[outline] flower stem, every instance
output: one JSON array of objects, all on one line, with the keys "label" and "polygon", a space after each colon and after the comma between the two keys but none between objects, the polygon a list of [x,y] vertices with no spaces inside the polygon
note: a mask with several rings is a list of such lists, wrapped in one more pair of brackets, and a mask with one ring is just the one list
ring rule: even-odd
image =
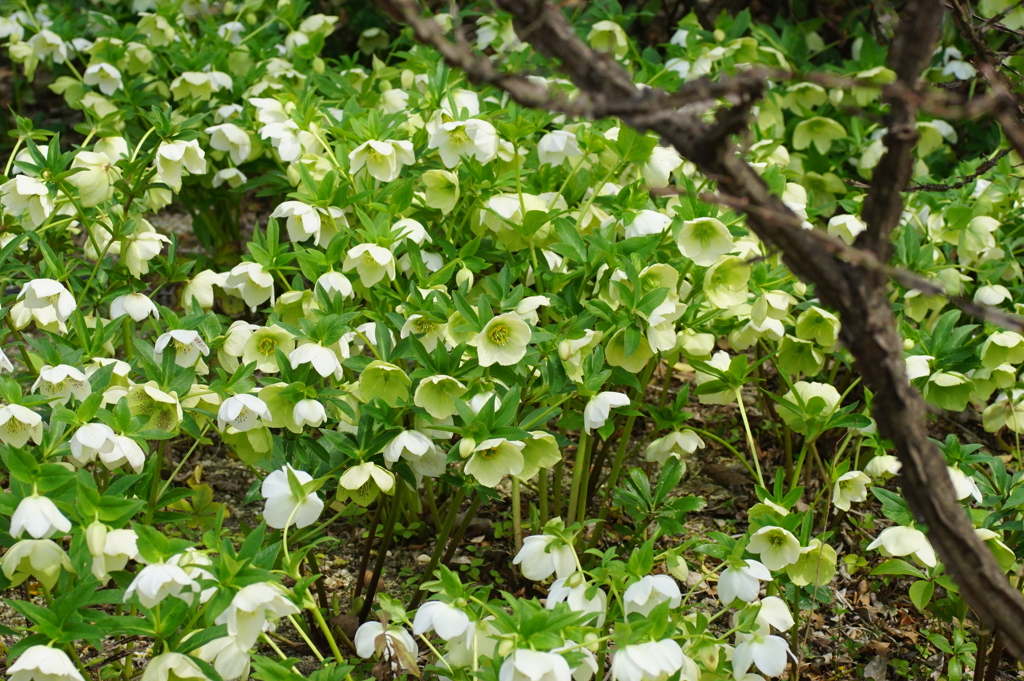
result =
[{"label": "flower stem", "polygon": [[735,391],[735,395],[740,412],[749,450],[755,469],[758,483],[761,487],[765,486],[763,475],[760,468],[756,445],[751,431],[742,396],[741,389],[737,388]]},{"label": "flower stem", "polygon": [[455,492],[454,496],[450,502],[447,514],[442,527],[438,534],[435,546],[426,569],[423,574],[409,607],[409,610],[416,609],[423,597],[422,585],[431,578],[443,554],[447,541],[455,522],[459,508],[464,498],[464,488],[460,487]]},{"label": "flower stem", "polygon": [[511,479],[511,489],[512,513],[515,547],[517,551],[522,547],[522,513],[520,489],[520,483],[519,479],[513,476]]},{"label": "flower stem", "polygon": [[311,611],[319,627],[327,640],[336,661],[341,664],[344,660],[337,643],[328,624],[322,614],[319,607],[313,607]]},{"label": "flower stem", "polygon": [[576,522],[577,518],[578,504],[581,482],[586,461],[586,453],[589,442],[589,436],[586,430],[581,430],[577,447],[570,490],[568,505],[566,516],[566,525],[571,525]]},{"label": "flower stem", "polygon": [[396,522],[401,510],[405,485],[401,478],[396,478],[394,493],[394,497],[388,517],[382,542],[378,550],[378,555],[373,574],[369,584],[364,602],[359,614],[359,622],[365,622],[370,612],[387,555],[392,539]]},{"label": "flower stem", "polygon": [[324,657],[319,651],[317,647],[292,615],[288,615],[287,617],[289,621],[306,643],[313,653],[321,663],[324,661]]}]

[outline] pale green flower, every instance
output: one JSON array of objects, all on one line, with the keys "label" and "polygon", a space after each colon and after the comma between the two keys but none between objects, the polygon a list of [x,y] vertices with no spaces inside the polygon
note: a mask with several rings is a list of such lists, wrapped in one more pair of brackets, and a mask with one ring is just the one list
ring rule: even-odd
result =
[{"label": "pale green flower", "polygon": [[401,402],[407,402],[410,394],[411,381],[404,371],[396,365],[374,359],[360,374],[358,385],[358,392],[362,400],[367,403],[375,399],[380,399],[390,406],[395,408]]},{"label": "pale green flower", "polygon": [[778,368],[792,375],[803,374],[808,377],[816,376],[821,370],[824,364],[824,355],[813,342],[787,335],[780,342],[775,359]]},{"label": "pale green flower", "polygon": [[813,340],[826,349],[833,347],[837,342],[840,329],[840,322],[836,316],[817,306],[812,306],[799,315],[796,321],[796,333],[799,338],[805,340]]},{"label": "pale green flower", "polygon": [[703,217],[692,220],[685,221],[676,239],[677,246],[682,254],[690,259],[697,265],[703,267],[711,266],[722,256],[731,252],[735,247],[729,230],[720,220],[710,217]]},{"label": "pale green flower", "polygon": [[475,477],[481,485],[492,488],[498,485],[505,475],[520,475],[525,467],[525,460],[522,452],[526,443],[519,441],[510,441],[503,438],[491,438],[477,445],[472,439],[465,439],[460,442],[460,454],[468,457],[464,472]]},{"label": "pale green flower", "polygon": [[792,582],[800,587],[812,584],[819,586],[825,586],[831,582],[836,572],[837,560],[837,553],[830,545],[824,544],[817,539],[811,539],[807,547],[801,547],[799,559],[785,568],[787,574]]},{"label": "pale green flower", "polygon": [[629,46],[628,39],[625,32],[619,24],[609,20],[595,22],[587,38],[588,42],[593,49],[610,54],[620,59],[626,56]]},{"label": "pale green flower", "polygon": [[422,175],[421,179],[426,187],[424,202],[429,207],[437,209],[446,215],[452,211],[457,203],[460,195],[460,188],[458,176],[454,173],[443,169],[426,170]]},{"label": "pale green flower", "polygon": [[871,481],[867,475],[860,471],[849,471],[838,478],[834,486],[832,500],[833,505],[844,511],[850,511],[851,502],[861,502],[867,499],[867,486]]},{"label": "pale green flower", "polygon": [[526,440],[522,453],[524,460],[523,470],[515,476],[521,480],[532,480],[541,469],[547,469],[562,459],[562,453],[553,435],[543,431],[531,431],[530,438]]},{"label": "pale green flower", "polygon": [[454,415],[457,411],[455,401],[463,396],[467,390],[465,385],[453,377],[444,375],[436,375],[423,378],[416,389],[413,400],[415,405],[424,409],[435,419],[444,419]]},{"label": "pale green flower", "polygon": [[720,259],[707,270],[704,277],[703,290],[709,302],[715,307],[721,309],[727,309],[746,302],[748,295],[747,285],[751,272],[751,267],[741,258],[734,256],[727,256]]},{"label": "pale green flower", "polygon": [[287,356],[295,349],[295,340],[292,334],[277,324],[256,329],[245,342],[242,354],[242,361],[245,365],[255,361],[257,370],[266,373],[278,373],[280,369],[275,351],[279,349]]},{"label": "pale green flower", "polygon": [[807,149],[812,143],[821,155],[827,154],[834,141],[846,137],[847,133],[844,127],[833,119],[818,116],[803,120],[795,128],[793,134],[793,148],[797,150]]},{"label": "pale green flower", "polygon": [[759,554],[761,563],[770,570],[779,570],[799,560],[801,547],[799,541],[792,533],[781,527],[768,526],[760,529],[752,535],[746,549],[752,553]]},{"label": "pale green flower", "polygon": [[797,381],[791,390],[787,392],[779,406],[779,414],[789,427],[800,434],[808,435],[813,428],[822,426],[831,414],[838,408],[841,397],[837,389],[830,384],[814,382]]},{"label": "pale green flower", "polygon": [[365,462],[350,468],[343,473],[339,480],[338,487],[338,500],[343,502],[349,499],[364,507],[368,505],[381,493],[392,494],[395,483],[395,478],[393,473],[371,462]]},{"label": "pale green flower", "polygon": [[80,151],[75,157],[72,163],[72,169],[82,169],[68,178],[68,182],[77,188],[82,205],[86,207],[96,206],[110,199],[113,195],[113,184],[120,176],[120,172],[106,154],[96,152]]},{"label": "pale green flower", "polygon": [[625,331],[620,329],[609,341],[605,349],[606,360],[609,365],[615,367],[621,367],[631,373],[639,373],[646,366],[647,362],[654,354],[645,334],[641,334],[639,345],[630,355],[626,355],[625,346]]},{"label": "pale green flower", "polygon": [[993,369],[1002,364],[1018,365],[1024,362],[1024,337],[1015,332],[1001,331],[992,334],[984,343],[981,354],[982,363],[986,368]]},{"label": "pale green flower", "polygon": [[965,410],[973,390],[973,385],[970,379],[962,373],[956,372],[935,372],[929,379],[924,388],[923,394],[925,399],[932,404],[940,408],[958,412]]},{"label": "pale green flower", "polygon": [[487,367],[496,363],[502,366],[511,366],[517,364],[525,356],[528,344],[532,336],[532,332],[529,326],[518,314],[512,312],[499,315],[490,320],[484,328],[476,337],[479,366]]}]

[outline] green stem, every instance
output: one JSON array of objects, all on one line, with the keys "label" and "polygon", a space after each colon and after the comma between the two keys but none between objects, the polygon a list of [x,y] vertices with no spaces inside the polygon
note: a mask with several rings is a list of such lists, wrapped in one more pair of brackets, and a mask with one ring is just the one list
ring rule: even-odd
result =
[{"label": "green stem", "polygon": [[547,524],[549,519],[548,494],[548,470],[543,468],[539,471],[538,488],[537,492],[539,500],[540,524],[542,527]]},{"label": "green stem", "polygon": [[805,439],[802,445],[796,461],[794,467],[792,475],[790,479],[790,486],[789,491],[791,491],[798,486],[800,476],[809,447],[810,444],[809,439]]},{"label": "green stem", "polygon": [[294,628],[303,639],[316,657],[321,663],[324,662],[324,658],[303,628],[299,624],[292,615],[288,615],[287,618]]},{"label": "green stem", "polygon": [[435,547],[429,562],[417,587],[411,603],[408,609],[413,610],[418,606],[423,597],[422,585],[431,578],[443,554],[448,539],[450,535],[465,493],[464,488],[459,487],[449,504],[449,508],[442,527],[437,536]]},{"label": "green stem", "polygon": [[517,551],[522,547],[522,513],[520,489],[520,483],[519,479],[513,476],[511,479],[511,494],[513,521],[514,537],[515,547]]},{"label": "green stem", "polygon": [[385,533],[378,554],[377,560],[370,583],[367,587],[367,593],[359,615],[360,622],[365,622],[370,612],[390,545],[393,537],[395,525],[401,509],[405,484],[401,478],[396,478],[394,493],[394,498],[385,528]]},{"label": "green stem", "polygon": [[741,416],[746,436],[748,447],[755,467],[758,484],[763,488],[765,485],[759,462],[755,443],[747,417],[740,387],[735,390],[735,395]]},{"label": "green stem", "polygon": [[579,439],[576,451],[566,517],[566,526],[571,525],[576,522],[578,510],[578,506],[581,481],[586,463],[586,454],[589,443],[590,435],[584,430],[580,430]]},{"label": "green stem", "polygon": [[477,511],[483,499],[482,495],[478,492],[471,503],[462,521],[456,531],[450,542],[447,550],[442,559],[442,565],[447,566],[453,558],[456,551],[471,522],[476,516]]},{"label": "green stem", "polygon": [[311,611],[319,627],[327,640],[336,661],[340,664],[344,661],[343,657],[328,624],[325,620],[321,612],[319,607],[313,607]]}]

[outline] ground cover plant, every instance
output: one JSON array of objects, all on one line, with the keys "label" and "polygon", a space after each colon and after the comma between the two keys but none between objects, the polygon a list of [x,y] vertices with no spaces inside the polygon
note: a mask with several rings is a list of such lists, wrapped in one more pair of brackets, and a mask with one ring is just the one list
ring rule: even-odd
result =
[{"label": "ground cover plant", "polygon": [[[0,622],[6,675],[15,681],[389,679],[409,676],[520,681],[812,678],[1012,678],[1022,646],[1024,419],[1020,168],[1024,148],[1015,96],[1024,10],[1007,1],[860,8],[841,18],[797,4],[776,16],[740,8],[707,17],[670,6],[598,2],[559,8],[533,1],[427,8],[405,0],[346,4],[55,0],[0,4],[9,103],[0,207],[3,344],[0,350],[0,583],[7,608]],[[908,654],[889,654],[889,642],[858,640],[882,606],[872,590],[896,602]]]}]

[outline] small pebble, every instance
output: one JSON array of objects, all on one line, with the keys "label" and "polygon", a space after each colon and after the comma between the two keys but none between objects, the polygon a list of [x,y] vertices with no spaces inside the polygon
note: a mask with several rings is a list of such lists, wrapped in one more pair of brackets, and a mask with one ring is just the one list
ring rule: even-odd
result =
[{"label": "small pebble", "polygon": [[423,564],[429,563],[430,560],[430,556],[426,554],[419,554],[416,558],[416,562]]}]

